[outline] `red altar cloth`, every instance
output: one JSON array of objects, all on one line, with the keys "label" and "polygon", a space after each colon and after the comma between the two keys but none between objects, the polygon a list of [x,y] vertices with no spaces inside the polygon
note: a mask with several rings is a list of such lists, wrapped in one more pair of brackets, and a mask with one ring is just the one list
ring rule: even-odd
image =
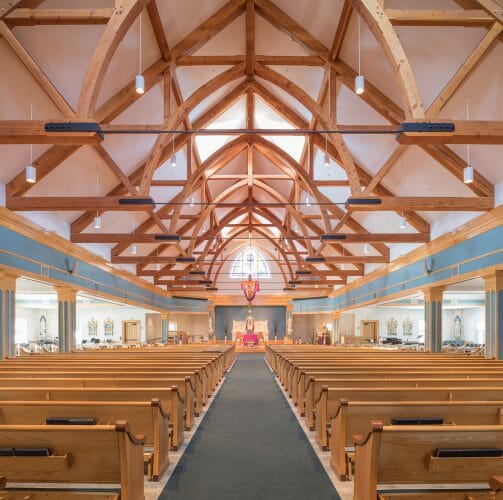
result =
[{"label": "red altar cloth", "polygon": [[245,333],[247,334],[243,334],[242,339],[244,347],[245,346],[258,346],[259,339],[257,335],[253,333]]}]

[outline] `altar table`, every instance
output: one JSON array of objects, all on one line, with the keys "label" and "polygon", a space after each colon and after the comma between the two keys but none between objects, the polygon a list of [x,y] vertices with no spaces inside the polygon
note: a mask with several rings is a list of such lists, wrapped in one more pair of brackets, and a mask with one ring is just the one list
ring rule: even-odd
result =
[{"label": "altar table", "polygon": [[253,333],[244,333],[242,337],[242,341],[244,346],[258,346],[259,339],[257,335]]}]

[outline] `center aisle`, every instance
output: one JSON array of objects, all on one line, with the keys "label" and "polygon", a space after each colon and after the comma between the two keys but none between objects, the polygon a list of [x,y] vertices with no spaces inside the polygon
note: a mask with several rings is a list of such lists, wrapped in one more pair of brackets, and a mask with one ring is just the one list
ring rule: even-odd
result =
[{"label": "center aisle", "polygon": [[159,499],[180,500],[244,500],[248,499],[271,500],[340,499],[274,379],[274,375],[269,371],[261,354],[241,354],[238,358],[232,370],[227,376],[224,384],[173,473]]}]

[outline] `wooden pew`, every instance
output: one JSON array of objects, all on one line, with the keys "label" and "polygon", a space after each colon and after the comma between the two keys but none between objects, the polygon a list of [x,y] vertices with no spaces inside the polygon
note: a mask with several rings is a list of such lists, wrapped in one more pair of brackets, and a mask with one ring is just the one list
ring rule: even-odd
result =
[{"label": "wooden pew", "polygon": [[61,402],[49,401],[0,401],[0,425],[46,425],[46,418],[93,418],[97,424],[108,425],[119,420],[127,420],[132,431],[143,436],[144,447],[152,449],[151,467],[153,480],[157,481],[167,468],[169,464],[169,454],[171,427],[169,414],[165,412],[162,405],[157,398],[150,401],[138,402],[100,402],[78,401]]},{"label": "wooden pew", "polygon": [[176,386],[182,398],[185,402],[185,429],[190,430],[194,424],[195,404],[195,394],[197,394],[197,399],[201,400],[201,393],[195,393],[196,388],[192,386],[192,382],[190,377],[181,378],[157,379],[108,378],[65,378],[61,377],[49,378],[0,378],[0,388],[49,388],[139,388],[168,388]]},{"label": "wooden pew", "polygon": [[428,379],[441,378],[454,381],[464,379],[468,380],[485,378],[500,379],[503,383],[503,367],[496,369],[477,369],[461,368],[457,369],[431,368],[427,369],[403,368],[399,369],[395,368],[391,371],[389,369],[365,367],[365,370],[354,371],[354,369],[346,370],[339,368],[335,371],[327,371],[329,370],[318,371],[299,370],[297,373],[297,380],[294,381],[291,395],[292,401],[297,407],[297,411],[303,417],[305,413],[305,397],[306,387],[311,377],[317,379],[337,378],[338,379],[363,379],[371,377],[377,380],[392,380],[400,378],[413,378]]},{"label": "wooden pew", "polygon": [[305,407],[306,425],[313,429],[315,425],[315,416],[316,402],[319,398],[323,387],[334,388],[344,387],[359,388],[385,388],[390,387],[401,388],[406,392],[408,388],[451,387],[459,388],[482,387],[486,387],[503,388],[503,381],[499,378],[461,379],[455,380],[442,378],[442,374],[435,378],[419,378],[369,379],[312,379],[308,384],[307,390],[305,392]]},{"label": "wooden pew", "polygon": [[51,401],[83,402],[87,401],[104,402],[143,402],[158,399],[163,408],[164,413],[170,413],[173,433],[172,442],[175,450],[184,442],[184,401],[177,389],[174,385],[172,388],[45,388],[5,388],[1,390],[2,401]]},{"label": "wooden pew", "polygon": [[[385,493],[378,496],[379,484],[416,485],[469,484],[487,483],[490,477],[500,475],[503,465],[503,457],[442,457],[437,454],[438,449],[503,449],[503,426],[458,426],[454,425],[434,426],[385,426],[380,422],[374,421],[368,434],[355,436],[356,462],[354,500],[370,500],[394,498],[411,498],[397,492],[391,496]],[[442,491],[422,492],[425,499],[435,500],[445,498],[440,495]],[[485,493],[490,492],[489,484]]]},{"label": "wooden pew", "polygon": [[120,484],[120,500],[144,500],[143,459],[143,449],[141,436],[133,436],[126,421],[120,421],[113,425],[77,426],[0,425],[0,444],[2,448],[44,448],[50,450],[50,456],[0,456],[0,470],[11,482],[22,483]]},{"label": "wooden pew", "polygon": [[453,386],[439,387],[413,387],[405,389],[400,387],[371,388],[365,387],[349,387],[329,388],[325,386],[322,390],[316,405],[316,419],[315,426],[317,442],[323,447],[328,447],[328,436],[327,425],[336,413],[341,399],[345,399],[349,401],[428,401],[440,402],[444,401],[503,401],[503,387],[473,387],[457,388]]},{"label": "wooden pew", "polygon": [[453,401],[449,402],[429,401],[350,401],[342,399],[337,410],[330,423],[330,438],[331,466],[341,481],[351,476],[345,449],[352,448],[354,442],[353,435],[366,433],[371,420],[377,420],[382,422],[386,425],[391,425],[394,419],[415,418],[442,418],[445,424],[468,425],[503,425],[503,401]]}]

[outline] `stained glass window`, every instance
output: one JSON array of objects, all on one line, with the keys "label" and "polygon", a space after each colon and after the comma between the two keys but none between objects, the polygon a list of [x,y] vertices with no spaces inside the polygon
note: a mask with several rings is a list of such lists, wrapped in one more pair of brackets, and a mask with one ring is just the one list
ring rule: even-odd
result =
[{"label": "stained glass window", "polygon": [[254,278],[270,278],[271,276],[268,264],[262,253],[253,246],[247,246],[235,259],[231,268],[231,278],[242,279],[246,279],[250,275]]}]

